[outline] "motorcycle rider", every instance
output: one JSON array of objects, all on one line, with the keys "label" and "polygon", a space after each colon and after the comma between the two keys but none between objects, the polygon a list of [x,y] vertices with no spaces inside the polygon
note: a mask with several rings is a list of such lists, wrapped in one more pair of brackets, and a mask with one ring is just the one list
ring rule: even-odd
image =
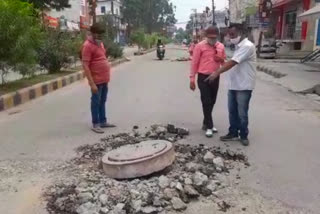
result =
[{"label": "motorcycle rider", "polygon": [[160,46],[163,46],[163,50],[165,55],[165,48],[164,50],[165,45],[163,44],[161,39],[158,39],[157,46],[157,56],[159,56],[160,52],[159,53],[160,49]]}]

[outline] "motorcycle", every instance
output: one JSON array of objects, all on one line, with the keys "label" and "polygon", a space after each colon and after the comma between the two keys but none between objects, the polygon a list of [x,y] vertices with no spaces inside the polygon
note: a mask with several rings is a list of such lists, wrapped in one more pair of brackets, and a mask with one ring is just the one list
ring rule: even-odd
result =
[{"label": "motorcycle", "polygon": [[163,60],[165,56],[165,49],[163,45],[159,45],[161,46],[158,46],[157,51],[157,57],[160,59],[158,60]]}]

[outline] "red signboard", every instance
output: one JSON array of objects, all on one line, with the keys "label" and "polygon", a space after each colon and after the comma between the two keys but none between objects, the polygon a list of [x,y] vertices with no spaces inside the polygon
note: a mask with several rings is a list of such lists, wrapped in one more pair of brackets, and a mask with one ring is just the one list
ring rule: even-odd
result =
[{"label": "red signboard", "polygon": [[81,16],[80,17],[80,29],[88,29],[90,26],[89,19],[87,17]]},{"label": "red signboard", "polygon": [[60,19],[56,18],[50,16],[46,16],[44,17],[46,25],[49,27],[54,28],[58,28],[59,26],[59,20]]}]

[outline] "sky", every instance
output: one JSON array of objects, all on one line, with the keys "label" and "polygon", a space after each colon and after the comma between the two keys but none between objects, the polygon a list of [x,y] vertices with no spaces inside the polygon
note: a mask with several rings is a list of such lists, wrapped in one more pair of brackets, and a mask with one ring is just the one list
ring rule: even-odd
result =
[{"label": "sky", "polygon": [[[212,5],[212,0],[171,0],[172,3],[177,7],[176,12],[176,19],[178,19],[178,23],[181,22],[187,22],[189,19],[190,14],[192,13],[192,9],[197,9],[199,13],[200,12],[204,11],[206,6],[210,7],[211,9]],[[228,0],[215,0],[216,9],[218,10],[223,9],[228,6]],[[178,27],[183,27],[186,25],[184,24],[177,24]]]}]

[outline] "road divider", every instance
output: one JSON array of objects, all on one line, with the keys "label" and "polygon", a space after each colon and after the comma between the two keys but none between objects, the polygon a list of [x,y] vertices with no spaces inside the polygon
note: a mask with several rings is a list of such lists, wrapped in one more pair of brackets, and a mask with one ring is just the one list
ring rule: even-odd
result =
[{"label": "road divider", "polygon": [[[23,104],[57,90],[73,83],[81,80],[85,78],[83,70],[76,72],[66,76],[57,78],[52,80],[36,84],[32,86],[21,89],[17,91],[13,92],[0,96],[0,112],[17,106]],[[130,60],[127,58],[122,58],[111,62],[111,66],[114,67]]]},{"label": "road divider", "polygon": [[258,65],[257,66],[257,70],[265,73],[274,77],[275,78],[281,78],[285,76],[287,75],[285,74],[284,74],[280,72],[279,72],[267,67],[268,66]]}]

